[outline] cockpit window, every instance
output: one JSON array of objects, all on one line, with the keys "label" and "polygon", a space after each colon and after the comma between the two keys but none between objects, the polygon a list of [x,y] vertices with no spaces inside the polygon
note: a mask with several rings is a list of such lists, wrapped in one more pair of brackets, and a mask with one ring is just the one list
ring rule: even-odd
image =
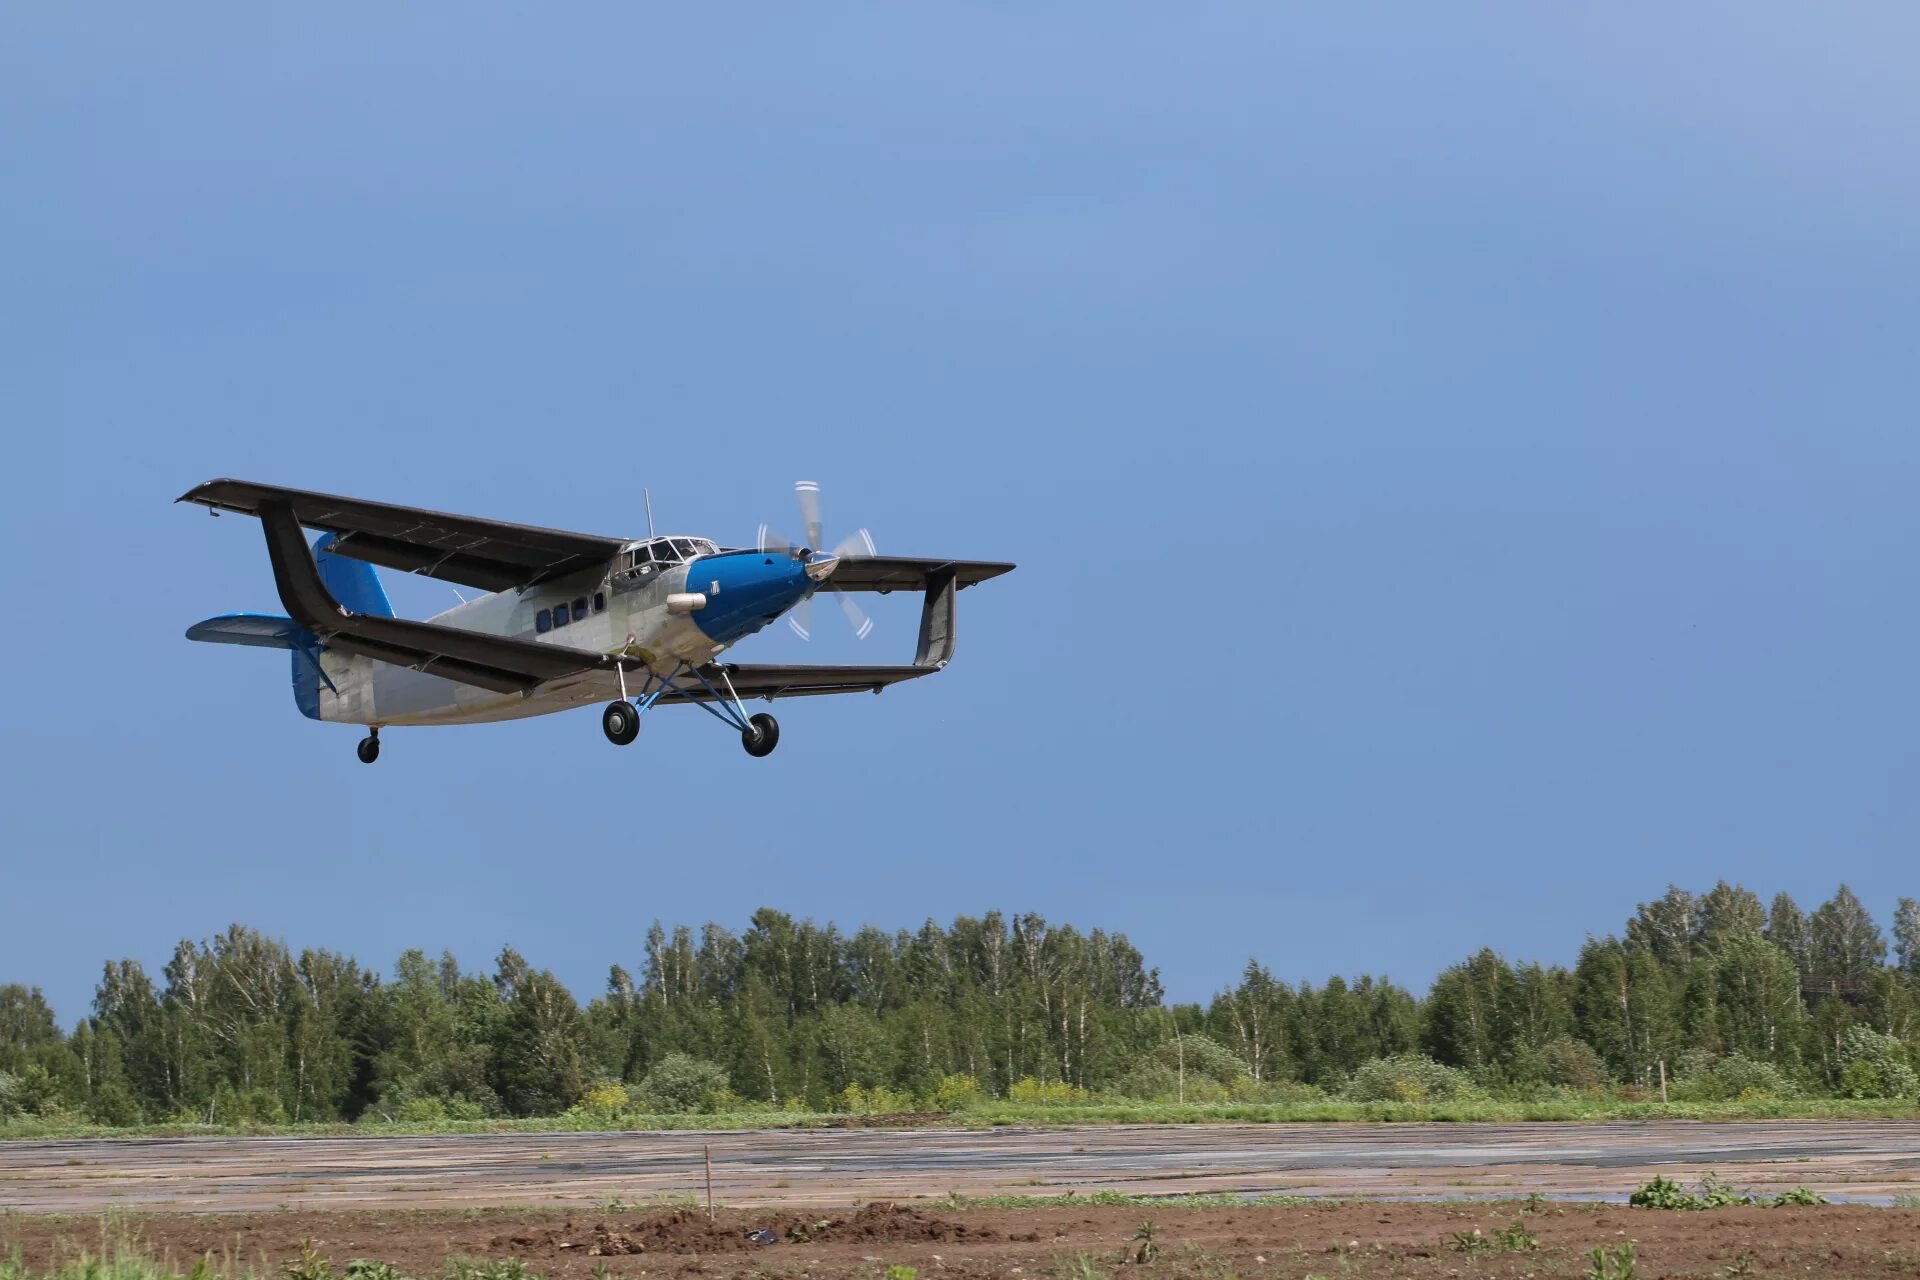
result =
[{"label": "cockpit window", "polygon": [[691,558],[698,553],[692,541],[684,538],[676,538],[671,541],[677,558],[682,560]]}]

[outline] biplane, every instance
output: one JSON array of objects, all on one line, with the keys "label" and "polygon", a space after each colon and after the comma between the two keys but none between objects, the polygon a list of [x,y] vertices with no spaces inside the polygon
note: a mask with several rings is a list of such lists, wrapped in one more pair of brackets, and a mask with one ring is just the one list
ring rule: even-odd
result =
[{"label": "biplane", "polygon": [[[707,538],[652,534],[642,540],[584,534],[219,478],[186,492],[179,500],[260,519],[284,615],[237,613],[208,619],[187,629],[189,640],[290,650],[294,700],[308,718],[367,726],[357,756],[374,763],[385,727],[467,724],[549,714],[603,701],[602,732],[616,746],[632,744],[648,711],[663,704],[692,703],[737,732],[748,755],[764,758],[779,742],[779,724],[770,713],[746,711],[747,700],[874,691],[941,671],[953,657],[956,593],[1015,568],[1008,562],[879,556],[865,530],[824,551],[816,483],[797,484],[805,541],[791,542],[761,526],[754,548],[726,548]],[[804,639],[811,599],[821,590],[832,591],[861,639],[873,629],[851,593],[923,592],[917,650],[910,665],[738,664],[719,660],[730,647],[782,618]],[[423,621],[396,618],[375,566],[478,588],[488,593]]]}]

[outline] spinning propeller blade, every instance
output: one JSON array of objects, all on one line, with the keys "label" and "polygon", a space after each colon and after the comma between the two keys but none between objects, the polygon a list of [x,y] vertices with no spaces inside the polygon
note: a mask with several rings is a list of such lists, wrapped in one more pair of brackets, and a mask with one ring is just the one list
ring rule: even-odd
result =
[{"label": "spinning propeller blade", "polygon": [[805,532],[811,547],[818,549],[823,541],[819,501],[819,485],[812,481],[797,481],[795,487],[802,513]]},{"label": "spinning propeller blade", "polygon": [[[793,555],[802,559],[819,551],[823,540],[818,483],[811,481],[798,481],[795,486],[807,540],[805,545],[797,548],[784,537],[764,523],[759,528],[757,549],[765,553]],[[878,555],[869,530],[862,528],[840,541],[829,554],[844,560]],[[857,638],[864,639],[873,631],[874,623],[847,593],[835,589],[841,608]],[[808,596],[787,616],[787,624],[794,633],[804,640],[811,639],[812,596]],[[824,585],[832,589],[832,582],[829,576]]]}]

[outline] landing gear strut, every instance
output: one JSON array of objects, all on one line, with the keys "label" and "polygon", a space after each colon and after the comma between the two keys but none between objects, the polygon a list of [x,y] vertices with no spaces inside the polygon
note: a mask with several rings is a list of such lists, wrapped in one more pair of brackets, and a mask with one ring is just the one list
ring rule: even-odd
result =
[{"label": "landing gear strut", "polygon": [[[621,697],[603,708],[602,726],[607,739],[617,745],[628,745],[637,738],[642,717],[665,695],[673,694],[689,701],[741,733],[742,746],[753,758],[765,757],[773,751],[779,739],[779,725],[771,714],[762,713],[747,715],[725,667],[717,664],[704,670],[680,662],[664,679],[647,670],[640,693],[630,701],[624,662],[616,665]],[[692,675],[706,695],[705,699],[673,683],[683,673]],[[710,675],[719,679],[717,687]]]},{"label": "landing gear strut", "polygon": [[357,757],[363,764],[372,764],[379,758],[380,746],[377,727],[369,729],[368,736],[360,741],[357,745]]}]

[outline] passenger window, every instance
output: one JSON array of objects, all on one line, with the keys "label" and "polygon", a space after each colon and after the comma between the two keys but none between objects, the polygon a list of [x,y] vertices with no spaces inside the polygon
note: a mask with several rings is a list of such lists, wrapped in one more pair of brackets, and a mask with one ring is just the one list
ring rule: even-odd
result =
[{"label": "passenger window", "polygon": [[537,633],[545,633],[551,630],[552,622],[551,611],[543,609],[538,612],[535,620]]},{"label": "passenger window", "polygon": [[553,609],[553,626],[557,628],[569,624],[568,605],[564,604],[555,605]]},{"label": "passenger window", "polygon": [[573,616],[577,619],[584,619],[588,614],[588,600],[584,597],[575,599],[572,606]]},{"label": "passenger window", "polygon": [[606,597],[604,592],[596,592],[593,597],[592,603],[594,613],[603,612],[606,607]]}]

